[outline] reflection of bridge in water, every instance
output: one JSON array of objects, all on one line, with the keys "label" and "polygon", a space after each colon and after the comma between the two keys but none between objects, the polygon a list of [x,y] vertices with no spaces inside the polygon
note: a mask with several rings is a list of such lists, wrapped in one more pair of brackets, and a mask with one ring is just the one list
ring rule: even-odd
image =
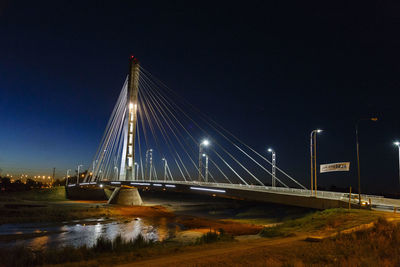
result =
[{"label": "reflection of bridge in water", "polygon": [[[156,190],[209,194],[217,196],[252,200],[315,208],[348,207],[349,203],[355,206],[356,201],[349,197],[349,194],[325,191],[309,190],[297,180],[276,165],[275,152],[271,161],[266,158],[265,151],[261,153],[255,150],[177,94],[147,71],[141,67],[136,58],[131,57],[129,73],[120,93],[93,161],[83,181],[68,185],[68,191],[79,186],[80,190],[103,186],[110,188],[125,185]],[[385,199],[381,197],[363,195],[363,200],[381,205],[398,206],[397,201]],[[229,101],[229,97],[220,101]]]}]

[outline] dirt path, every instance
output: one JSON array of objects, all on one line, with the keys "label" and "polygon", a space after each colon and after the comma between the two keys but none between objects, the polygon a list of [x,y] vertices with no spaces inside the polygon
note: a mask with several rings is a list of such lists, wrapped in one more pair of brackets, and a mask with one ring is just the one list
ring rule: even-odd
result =
[{"label": "dirt path", "polygon": [[302,235],[288,238],[270,239],[266,239],[262,238],[253,240],[229,243],[221,243],[204,247],[199,247],[197,251],[192,250],[188,251],[177,252],[173,255],[163,255],[153,259],[150,259],[117,265],[121,267],[136,266],[211,266],[263,266],[273,264],[274,260],[270,256],[277,247],[304,240],[306,236]]}]

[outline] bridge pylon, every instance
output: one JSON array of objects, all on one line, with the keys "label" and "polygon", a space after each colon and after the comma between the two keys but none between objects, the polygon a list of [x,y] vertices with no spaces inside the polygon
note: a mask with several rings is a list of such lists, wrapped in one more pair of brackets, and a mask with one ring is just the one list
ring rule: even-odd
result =
[{"label": "bridge pylon", "polygon": [[120,172],[119,180],[123,181],[126,180],[134,180],[134,175],[135,149],[135,139],[137,120],[138,92],[139,85],[140,65],[138,59],[131,55],[130,60],[130,66],[128,79],[127,98],[126,111],[128,116],[125,116],[124,131],[123,149],[120,168]]}]

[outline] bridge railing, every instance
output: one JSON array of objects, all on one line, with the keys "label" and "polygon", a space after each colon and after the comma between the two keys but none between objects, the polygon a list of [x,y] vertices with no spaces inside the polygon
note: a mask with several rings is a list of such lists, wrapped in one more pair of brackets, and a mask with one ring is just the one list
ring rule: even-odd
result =
[{"label": "bridge railing", "polygon": [[[293,195],[315,197],[310,190],[304,189],[292,188],[278,187],[255,185],[236,184],[220,183],[207,182],[191,181],[176,181],[154,180],[137,180],[133,181],[127,181],[109,182],[112,184],[130,183],[134,184],[141,183],[147,186],[151,186],[156,183],[158,187],[161,184],[175,184],[190,185],[206,187],[225,189],[234,189],[263,192],[272,192],[280,194],[288,194]],[[370,195],[361,194],[361,198],[367,202],[371,198],[372,203],[381,204],[389,204],[396,205],[400,206],[400,200],[386,199],[382,196]],[[349,193],[336,192],[326,191],[317,191],[317,197],[322,198],[333,199],[338,200],[347,201],[349,197]],[[351,194],[355,197],[352,197],[353,203],[357,197],[357,194]]]},{"label": "bridge railing", "polygon": [[[307,196],[312,196],[310,190],[294,188],[274,187],[269,186],[253,185],[236,184],[220,183],[211,183],[195,181],[186,182],[184,181],[173,181],[155,180],[149,181],[136,181],[138,182],[165,183],[191,185],[203,186],[216,188],[233,189],[247,190],[252,191],[268,192],[273,192],[285,194],[289,194]],[[335,192],[325,191],[317,191],[317,197],[320,197],[332,199],[339,199],[343,198],[346,193]]]}]

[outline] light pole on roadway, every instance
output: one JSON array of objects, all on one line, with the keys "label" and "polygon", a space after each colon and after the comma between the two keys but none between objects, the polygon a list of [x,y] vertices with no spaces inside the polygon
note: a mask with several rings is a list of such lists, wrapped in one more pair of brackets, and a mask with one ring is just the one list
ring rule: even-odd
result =
[{"label": "light pole on roadway", "polygon": [[77,170],[77,183],[76,181],[77,185],[79,185],[79,179],[80,171],[80,167],[84,166],[81,164],[82,165],[78,165]]},{"label": "light pole on roadway", "polygon": [[267,151],[272,153],[272,181],[271,183],[272,187],[276,187],[276,152],[271,148],[270,147]]},{"label": "light pole on roadway", "polygon": [[311,195],[313,195],[313,190],[315,193],[315,197],[317,197],[317,175],[316,156],[316,137],[317,133],[321,133],[323,131],[320,129],[316,129],[312,131],[311,130],[310,139],[310,149],[311,169]]},{"label": "light pole on roadway", "polygon": [[399,156],[399,184],[400,182],[400,142],[399,141],[395,141],[397,142],[394,142],[394,146],[395,144],[398,148]]},{"label": "light pole on roadway", "polygon": [[201,182],[202,178],[202,165],[203,147],[205,147],[209,145],[211,143],[206,139],[199,144],[199,156],[198,177],[198,181]]},{"label": "light pole on roadway", "polygon": [[368,120],[376,122],[379,119],[375,118],[370,118],[366,119],[359,119],[356,123],[355,131],[356,135],[356,141],[357,159],[357,166],[358,182],[358,186],[359,202],[360,207],[361,205],[361,192],[360,175],[360,168],[359,151],[359,143],[358,132],[358,128],[359,122],[364,120]]}]

